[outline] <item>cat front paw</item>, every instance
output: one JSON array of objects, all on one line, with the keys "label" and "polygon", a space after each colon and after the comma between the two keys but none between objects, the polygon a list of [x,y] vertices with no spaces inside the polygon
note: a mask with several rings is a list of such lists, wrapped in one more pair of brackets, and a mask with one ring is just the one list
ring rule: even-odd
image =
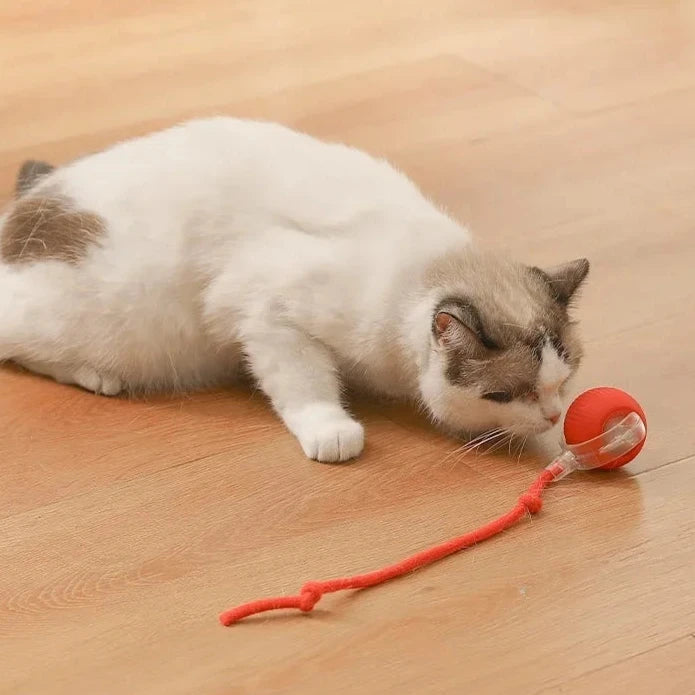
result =
[{"label": "cat front paw", "polygon": [[363,426],[338,407],[330,406],[311,406],[302,410],[301,415],[290,418],[292,422],[288,424],[299,441],[306,456],[312,459],[322,462],[342,462],[359,456],[364,447],[364,430]]},{"label": "cat front paw", "polygon": [[318,424],[300,436],[299,441],[307,457],[322,462],[334,462],[345,461],[357,457],[362,452],[364,445],[364,429],[359,422],[347,417],[333,422],[325,422]]}]

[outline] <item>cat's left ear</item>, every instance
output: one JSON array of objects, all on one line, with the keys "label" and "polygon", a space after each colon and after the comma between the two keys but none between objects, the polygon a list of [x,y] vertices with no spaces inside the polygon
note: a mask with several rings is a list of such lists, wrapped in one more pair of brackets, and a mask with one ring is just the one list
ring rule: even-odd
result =
[{"label": "cat's left ear", "polygon": [[537,268],[532,268],[532,271],[541,276],[548,286],[552,294],[556,301],[563,305],[568,305],[572,298],[587,276],[589,272],[590,265],[588,259],[582,258],[545,270]]}]

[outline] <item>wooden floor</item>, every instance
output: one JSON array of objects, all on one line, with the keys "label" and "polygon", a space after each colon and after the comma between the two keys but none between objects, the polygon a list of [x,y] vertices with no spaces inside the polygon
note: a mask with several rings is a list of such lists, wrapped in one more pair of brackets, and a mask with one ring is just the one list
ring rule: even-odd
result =
[{"label": "wooden floor", "polygon": [[366,454],[354,465],[325,466],[307,461],[260,397],[245,390],[146,403],[103,399],[8,368],[0,370],[0,692],[177,695],[395,693],[535,694],[695,693],[695,269],[695,2],[668,0],[406,0],[396,3],[293,0],[163,0],[108,2],[32,0],[0,4],[0,188],[7,199],[20,161],[33,156],[62,162],[112,142],[196,115],[224,113],[276,120],[389,157],[472,229],[481,241],[539,265],[586,254],[594,266],[579,312],[588,352],[575,389],[609,383],[631,390],[649,415],[650,439],[641,457],[623,473],[570,478],[550,489],[542,513],[499,538],[389,585],[357,594],[326,597],[313,615],[277,614],[225,629],[217,623],[217,612],[240,601],[297,589],[303,581],[374,568],[483,522],[509,506],[556,449],[552,439],[518,457],[506,450],[467,459],[452,454],[458,443],[434,432],[411,408],[356,403],[369,431]]}]

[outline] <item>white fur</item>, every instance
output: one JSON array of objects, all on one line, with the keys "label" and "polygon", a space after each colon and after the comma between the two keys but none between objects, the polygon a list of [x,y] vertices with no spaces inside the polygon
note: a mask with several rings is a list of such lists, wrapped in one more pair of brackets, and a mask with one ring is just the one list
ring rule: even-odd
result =
[{"label": "white fur", "polygon": [[38,186],[55,185],[79,207],[97,213],[105,221],[108,233],[78,266],[52,260],[23,265],[0,264],[0,359],[14,359],[39,372],[109,395],[121,390],[190,389],[234,380],[243,353],[265,393],[309,457],[328,461],[345,460],[361,453],[364,430],[342,408],[340,379],[388,396],[422,398],[437,419],[469,430],[506,420],[522,429],[542,430],[545,414],[556,409],[557,388],[565,374],[557,358],[544,351],[541,383],[549,388],[542,412],[537,406],[492,404],[446,382],[429,326],[438,293],[424,288],[423,274],[430,263],[443,256],[469,253],[470,234],[427,201],[409,180],[386,163],[343,145],[326,144],[278,125],[223,118],[196,121],[121,144],[57,170]]},{"label": "white fur", "polygon": [[562,404],[559,393],[560,388],[570,376],[570,370],[568,365],[558,354],[549,341],[546,341],[541,356],[541,365],[538,376],[537,392],[542,413],[547,418],[551,420],[559,418],[562,410]]}]

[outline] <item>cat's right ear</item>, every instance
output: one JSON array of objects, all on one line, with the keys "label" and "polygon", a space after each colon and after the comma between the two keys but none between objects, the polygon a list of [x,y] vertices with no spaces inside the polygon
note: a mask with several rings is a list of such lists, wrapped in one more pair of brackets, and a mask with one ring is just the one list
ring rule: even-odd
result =
[{"label": "cat's right ear", "polygon": [[588,259],[581,258],[549,269],[543,270],[536,268],[531,269],[534,273],[543,279],[555,300],[565,306],[569,305],[573,297],[580,287],[586,278],[589,272],[590,265]]}]

